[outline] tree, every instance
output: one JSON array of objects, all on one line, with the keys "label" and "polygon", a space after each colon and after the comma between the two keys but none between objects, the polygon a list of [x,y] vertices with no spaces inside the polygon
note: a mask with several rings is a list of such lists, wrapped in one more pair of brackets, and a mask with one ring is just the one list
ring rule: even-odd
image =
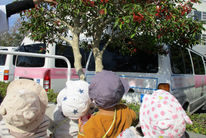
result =
[{"label": "tree", "polygon": [[162,48],[163,44],[168,44],[166,45],[174,46],[191,47],[199,43],[199,39],[196,38],[202,33],[203,27],[203,23],[196,21],[191,18],[188,18],[188,14],[190,14],[192,10],[196,10],[193,8],[193,4],[199,2],[198,0],[187,0],[189,1],[183,0],[149,0],[144,3],[137,5],[134,9],[134,5],[128,5],[125,9],[126,12],[130,13],[130,16],[126,16],[116,21],[119,21],[120,27],[123,30],[127,29],[132,38],[139,41],[133,41],[134,46],[128,50],[132,51],[138,47],[145,47],[145,41],[148,46],[144,48],[149,49],[156,50],[160,53],[165,53]]},{"label": "tree", "polygon": [[[74,54],[75,61],[74,65],[82,80],[84,77],[81,64],[81,56],[78,48],[81,46],[80,38],[80,34],[84,33],[88,37],[92,37],[92,42],[86,46],[91,48],[93,52],[95,60],[95,69],[97,72],[103,70],[102,59],[102,55],[104,51],[109,45],[118,43],[121,45],[115,45],[116,48],[118,46],[125,51],[135,53],[135,48],[140,47],[145,47],[145,39],[148,39],[148,47],[156,50],[160,52],[162,51],[162,45],[166,44],[186,47],[191,46],[197,43],[196,36],[201,33],[202,28],[203,29],[202,25],[203,24],[186,17],[192,9],[192,4],[199,1],[191,0],[192,1],[179,0],[120,0],[77,0],[56,0],[59,4],[55,7],[44,4],[39,9],[37,6],[36,10],[29,10],[22,14],[22,19],[24,20],[22,23],[24,32],[29,30],[32,34],[31,36],[33,40],[45,41],[49,43],[56,41],[66,41],[72,46]],[[101,40],[104,40],[104,45],[102,49],[100,49],[100,44]],[[71,38],[67,37],[70,32],[72,34]],[[128,41],[125,40],[129,40],[130,44],[128,46]]]},{"label": "tree", "polygon": [[9,32],[6,32],[2,34],[0,34],[0,46],[15,46],[13,47],[17,46],[21,46],[20,45],[22,41],[24,36],[23,37],[23,33],[22,35],[18,30],[19,29],[21,24],[20,25],[20,20],[17,20],[15,24],[12,27]]}]

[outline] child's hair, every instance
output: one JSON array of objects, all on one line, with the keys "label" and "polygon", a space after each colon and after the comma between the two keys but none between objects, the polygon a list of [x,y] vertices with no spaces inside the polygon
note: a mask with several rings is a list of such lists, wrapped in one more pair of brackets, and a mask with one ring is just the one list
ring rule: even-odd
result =
[{"label": "child's hair", "polygon": [[78,119],[83,116],[87,113],[90,107],[91,101],[89,97],[88,92],[89,84],[86,82],[82,80],[77,80],[79,81],[68,81],[66,84],[66,88],[63,89],[59,94],[57,98],[58,106],[60,106],[61,109],[64,116],[69,118],[72,119]]},{"label": "child's hair", "polygon": [[128,82],[118,76],[113,72],[111,71],[107,71],[103,70],[95,75],[93,79],[92,78],[91,83],[89,87],[89,97],[94,101],[97,106],[103,108],[103,109],[107,109],[113,107],[119,103],[123,95],[128,92],[129,88],[129,86]]},{"label": "child's hair", "polygon": [[44,90],[42,86],[31,80],[27,80],[21,79],[20,80],[16,80],[10,83],[7,89],[7,93],[1,105],[0,110],[0,114],[2,115],[5,122],[10,130],[14,132],[21,133],[33,131],[35,129],[40,125],[44,117],[45,112],[47,107],[48,101],[47,95],[45,90]]},{"label": "child's hair", "polygon": [[171,137],[178,138],[182,136],[185,132],[186,128],[186,123],[192,124],[192,122],[185,112],[180,104],[175,97],[168,92],[167,92],[163,90],[156,90],[158,91],[154,91],[151,95],[147,94],[144,96],[142,104],[140,108],[140,125],[143,133],[145,137]]}]

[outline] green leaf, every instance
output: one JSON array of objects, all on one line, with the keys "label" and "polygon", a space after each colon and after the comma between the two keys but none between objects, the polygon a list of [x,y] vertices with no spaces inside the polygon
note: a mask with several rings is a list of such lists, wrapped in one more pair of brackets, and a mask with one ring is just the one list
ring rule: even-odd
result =
[{"label": "green leaf", "polygon": [[137,34],[132,34],[130,38],[132,38]]}]

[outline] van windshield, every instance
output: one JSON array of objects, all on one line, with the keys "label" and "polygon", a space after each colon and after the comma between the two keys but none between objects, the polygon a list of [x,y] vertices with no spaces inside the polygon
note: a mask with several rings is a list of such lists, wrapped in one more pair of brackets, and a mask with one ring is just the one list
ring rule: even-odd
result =
[{"label": "van windshield", "polygon": [[[158,54],[140,50],[137,50],[135,55],[132,56],[128,55],[124,55],[119,52],[115,51],[111,51],[105,50],[104,54],[103,55],[103,65],[105,70],[109,70],[117,72],[130,72],[149,73],[157,73],[158,71]],[[95,69],[94,57],[92,56],[89,63],[88,70],[90,71],[94,71]]]},{"label": "van windshield", "polygon": [[[45,62],[45,58],[32,57],[22,56],[18,56],[16,61],[14,59],[14,65],[15,63],[16,62],[16,66],[23,67],[43,67]],[[23,52],[36,53],[45,54],[46,50],[44,49],[46,49],[46,45],[41,43],[37,44],[24,45],[19,47],[18,51]]]},{"label": "van windshield", "polygon": [[[8,55],[2,54],[0,54],[0,65],[5,65],[6,57]],[[9,51],[7,49],[0,49],[1,50]]]}]

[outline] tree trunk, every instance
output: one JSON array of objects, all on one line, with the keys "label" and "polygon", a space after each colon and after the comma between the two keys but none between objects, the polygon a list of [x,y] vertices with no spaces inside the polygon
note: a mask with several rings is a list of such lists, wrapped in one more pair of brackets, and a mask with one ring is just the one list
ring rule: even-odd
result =
[{"label": "tree trunk", "polygon": [[97,48],[95,48],[97,47],[93,48],[93,52],[95,61],[95,71],[97,72],[101,72],[103,70],[102,57],[103,53]]},{"label": "tree trunk", "polygon": [[84,72],[82,68],[81,62],[82,56],[79,49],[79,35],[77,34],[73,34],[73,39],[72,46],[74,58],[74,66],[77,73],[80,79],[81,80],[85,80],[85,76]]}]

